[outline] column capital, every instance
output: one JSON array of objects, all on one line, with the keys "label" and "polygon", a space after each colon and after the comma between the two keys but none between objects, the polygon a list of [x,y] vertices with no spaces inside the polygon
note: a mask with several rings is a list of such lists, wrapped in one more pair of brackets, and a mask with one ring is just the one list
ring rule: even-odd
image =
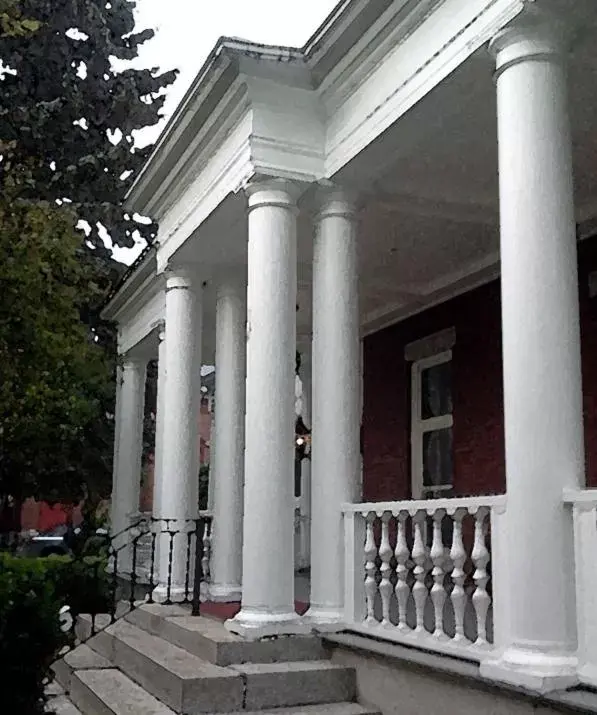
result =
[{"label": "column capital", "polygon": [[136,371],[144,369],[147,363],[147,359],[141,356],[129,354],[128,353],[121,356],[122,363],[121,364],[123,371]]},{"label": "column capital", "polygon": [[165,269],[166,283],[166,291],[174,289],[193,289],[195,286],[195,277],[191,269],[187,267],[176,267],[170,266]]},{"label": "column capital", "polygon": [[320,182],[316,192],[316,197],[318,209],[316,218],[319,219],[337,216],[352,219],[356,218],[357,206],[357,197],[356,193],[345,189],[330,182]]},{"label": "column capital", "polygon": [[216,285],[216,299],[219,300],[220,298],[229,297],[239,298],[242,300],[246,300],[246,289],[247,291],[246,281],[239,278],[231,278],[227,279],[223,279]]},{"label": "column capital", "polygon": [[572,29],[568,22],[558,14],[550,10],[533,5],[526,6],[524,11],[511,23],[499,31],[492,39],[489,44],[489,51],[496,60],[496,78],[506,69],[523,61],[533,61],[550,59],[554,61],[563,60],[568,50],[572,34]]},{"label": "column capital", "polygon": [[249,212],[257,208],[270,206],[284,208],[294,211],[298,211],[297,205],[297,201],[302,192],[302,188],[300,184],[296,182],[284,179],[274,178],[260,179],[251,181],[246,187],[245,192],[248,198],[248,208]]},{"label": "column capital", "polygon": [[161,318],[153,323],[151,327],[157,331],[157,336],[160,343],[165,339],[166,324],[165,319]]}]

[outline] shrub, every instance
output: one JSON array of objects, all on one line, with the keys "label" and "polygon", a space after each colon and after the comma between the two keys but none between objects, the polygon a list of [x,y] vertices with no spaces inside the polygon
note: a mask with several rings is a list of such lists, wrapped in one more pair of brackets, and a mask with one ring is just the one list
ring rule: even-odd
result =
[{"label": "shrub", "polygon": [[2,712],[18,715],[42,715],[45,706],[44,685],[51,673],[50,666],[65,646],[73,644],[74,633],[63,633],[60,628],[59,611],[67,604],[73,617],[80,613],[97,613],[107,611],[110,600],[109,579],[105,571],[105,560],[97,557],[74,560],[69,557],[17,558],[0,553],[0,691],[2,695]]},{"label": "shrub", "polygon": [[4,712],[22,715],[37,715],[44,712],[44,683],[50,671],[50,666],[67,641],[60,629],[58,614],[61,605],[53,579],[48,577],[48,559],[22,559],[0,554],[0,680]]}]

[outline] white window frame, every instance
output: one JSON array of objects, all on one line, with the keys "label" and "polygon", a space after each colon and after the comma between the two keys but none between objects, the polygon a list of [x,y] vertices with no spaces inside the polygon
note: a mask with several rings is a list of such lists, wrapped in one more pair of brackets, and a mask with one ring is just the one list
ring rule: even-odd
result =
[{"label": "white window frame", "polygon": [[411,370],[411,487],[413,499],[426,499],[430,492],[450,491],[454,484],[425,487],[423,477],[423,438],[425,433],[432,431],[453,427],[453,414],[439,416],[426,419],[422,419],[422,374],[424,370],[452,361],[452,350],[447,350],[413,362]]}]

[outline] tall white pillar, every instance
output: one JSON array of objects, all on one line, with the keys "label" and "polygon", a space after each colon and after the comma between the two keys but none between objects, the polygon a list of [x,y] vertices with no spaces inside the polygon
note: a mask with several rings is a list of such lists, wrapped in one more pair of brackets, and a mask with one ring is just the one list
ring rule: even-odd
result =
[{"label": "tall white pillar", "polygon": [[273,180],[254,184],[248,188],[248,279],[245,478],[244,503],[242,608],[238,615],[226,624],[229,629],[250,638],[258,638],[269,635],[299,632],[303,627],[294,607],[294,495],[293,483],[295,406],[294,402],[296,327],[296,188],[288,182]]},{"label": "tall white pillar", "polygon": [[[165,320],[160,320],[155,324],[158,340],[158,366],[156,420],[155,433],[154,462],[154,481],[152,511],[153,518],[159,520],[164,517],[162,504],[164,491],[167,487],[167,481],[164,476],[163,467],[164,430],[165,418],[164,420],[166,385],[166,335]],[[158,574],[161,539],[157,537],[154,558],[154,581]],[[164,526],[159,521],[154,524],[154,529],[158,534]]]},{"label": "tall white pillar", "polygon": [[502,551],[493,554],[500,577],[494,584],[496,599],[504,599],[503,620],[496,623],[496,639],[503,650],[498,660],[483,664],[482,671],[487,676],[544,691],[575,683],[575,616],[573,530],[570,511],[563,506],[562,493],[565,488],[578,488],[584,481],[584,459],[577,266],[570,135],[566,83],[566,38],[561,26],[539,9],[527,12],[518,23],[500,32],[490,45],[497,64],[503,356],[507,502],[503,533],[498,536]]},{"label": "tall white pillar", "polygon": [[[132,514],[138,513],[139,504],[142,458],[146,360],[126,355],[120,373],[120,386],[117,392],[117,411],[115,422],[117,429],[111,505],[111,520],[112,532],[115,536],[129,527]],[[130,539],[128,534],[123,534],[115,540],[114,546],[118,553],[118,562],[116,567],[119,572],[125,572],[131,568],[130,560],[131,555],[127,545]]]},{"label": "tall white pillar", "polygon": [[212,549],[210,598],[215,601],[239,601],[241,593],[244,450],[246,346],[246,289],[236,284],[221,284],[217,290],[216,315],[216,384],[217,406],[212,442],[216,445],[209,479],[213,484],[214,502],[213,506],[214,518]]},{"label": "tall white pillar", "polygon": [[[185,269],[172,270],[168,271],[166,287],[166,314],[167,336],[165,347],[166,390],[163,399],[163,441],[162,445],[160,507],[162,518],[169,519],[169,529],[181,532],[172,539],[165,533],[160,540],[159,582],[153,597],[159,601],[180,601],[185,596],[187,557],[187,537],[185,532],[192,528],[187,520],[197,515],[198,449],[198,422],[200,390],[201,344],[201,287]],[[192,585],[193,564],[188,585]]]},{"label": "tall white pillar", "polygon": [[315,234],[313,268],[312,414],[312,463],[311,560],[311,605],[306,619],[325,629],[343,621],[344,586],[343,570],[344,556],[344,535],[341,504],[355,500],[359,474],[359,448],[360,358],[355,207],[349,198],[340,191],[327,190],[323,196]]},{"label": "tall white pillar", "polygon": [[153,518],[162,518],[162,496],[165,485],[162,463],[163,455],[164,421],[166,385],[166,338],[165,321],[161,320],[156,325],[158,340],[158,364],[156,420],[154,457],[154,473]]}]

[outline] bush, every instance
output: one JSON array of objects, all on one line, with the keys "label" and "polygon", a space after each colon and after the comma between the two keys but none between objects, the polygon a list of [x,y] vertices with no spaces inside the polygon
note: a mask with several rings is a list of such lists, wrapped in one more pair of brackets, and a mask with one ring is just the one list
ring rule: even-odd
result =
[{"label": "bush", "polygon": [[50,666],[67,641],[60,629],[58,614],[61,604],[53,579],[48,577],[48,559],[22,559],[0,554],[0,680],[4,712],[22,715],[37,715],[44,712],[44,683],[50,672]]},{"label": "bush", "polygon": [[73,618],[79,613],[92,613],[107,612],[110,600],[109,580],[105,570],[105,560],[96,557],[74,560],[69,557],[17,558],[0,553],[0,691],[2,695],[2,712],[18,715],[39,715],[45,711],[44,684],[51,673],[50,666],[65,646],[73,644],[74,633],[63,633],[60,627],[59,612],[63,606],[68,605]]}]

